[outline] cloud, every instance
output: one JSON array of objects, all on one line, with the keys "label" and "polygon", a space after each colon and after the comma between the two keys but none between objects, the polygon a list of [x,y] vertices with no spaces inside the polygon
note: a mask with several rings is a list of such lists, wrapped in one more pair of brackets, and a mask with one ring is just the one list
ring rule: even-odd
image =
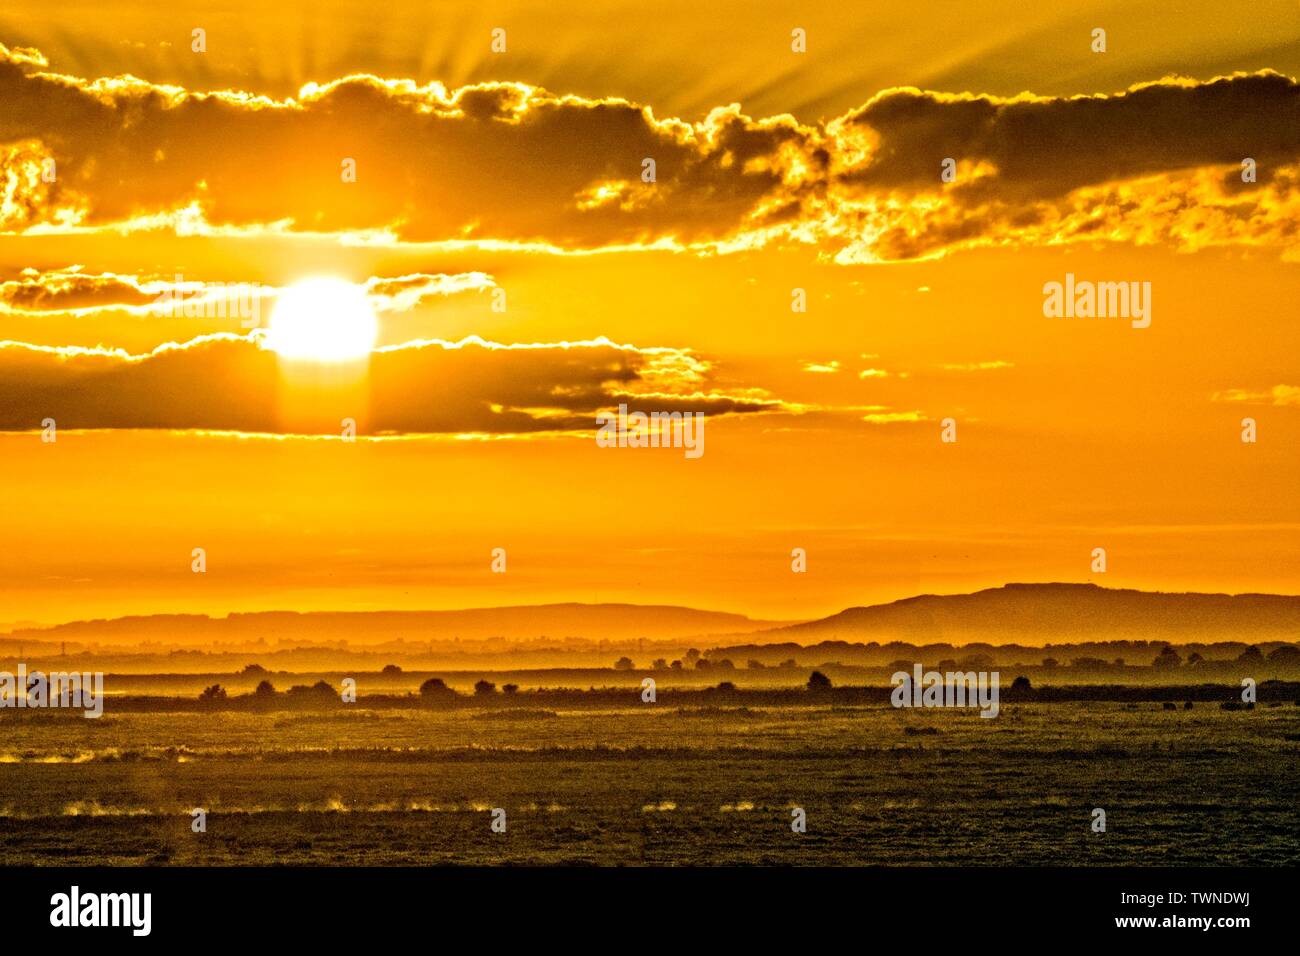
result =
[{"label": "cloud", "polygon": [[[296,98],[281,100],[235,92],[197,93],[127,77],[87,80],[49,72],[0,48],[0,140],[35,143],[56,160],[59,180],[42,193],[27,195],[0,222],[6,228],[30,226],[35,214],[28,207],[74,203],[81,225],[105,224],[200,203],[206,220],[217,225],[291,221],[300,230],[337,231],[388,228],[404,240],[487,238],[588,246],[668,236],[689,240],[722,236],[742,223],[775,223],[783,213],[764,204],[789,175],[792,162],[808,162],[802,147],[811,133],[788,117],[752,121],[733,107],[717,109],[699,123],[657,119],[649,109],[621,99],[564,96],[519,83],[485,83],[450,91],[441,85],[357,75],[303,89]],[[29,182],[40,155],[33,147],[9,161]],[[657,181],[651,194],[642,189],[643,160],[654,159]],[[356,182],[343,182],[343,160],[356,163]]]},{"label": "cloud", "polygon": [[260,331],[247,336],[219,333],[134,356],[118,350],[40,347],[10,342],[0,343],[0,431],[39,429],[44,418],[53,418],[60,429],[128,429],[215,430],[278,434],[339,434],[342,417],[355,419],[358,435],[472,433],[495,435],[594,430],[594,414],[630,397],[655,410],[736,414],[783,410],[780,402],[756,390],[728,393],[709,387],[710,364],[684,350],[618,345],[604,339],[572,343],[502,345],[474,337],[457,342],[427,341],[374,351],[364,376],[348,369],[293,366],[265,347]]},{"label": "cloud", "polygon": [[[1108,241],[1197,249],[1222,243],[1263,246],[1300,258],[1300,84],[1270,70],[1203,80],[1168,78],[1105,95],[1003,97],[902,88],[882,91],[840,117],[811,126],[788,116],[750,117],[735,104],[720,106],[698,121],[657,117],[651,107],[623,99],[567,95],[520,83],[484,83],[458,88],[360,74],[304,87],[296,97],[279,99],[236,91],[197,92],[126,77],[83,79],[52,71],[36,51],[0,50],[0,232],[89,228],[256,229],[331,233],[365,242],[476,242],[518,244],[553,251],[648,247],[723,252],[784,243],[813,245],[842,264],[931,257],[966,248]],[[1242,183],[1239,164],[1248,156],[1257,163],[1258,182]],[[943,159],[956,160],[956,182],[939,179]],[[356,163],[355,183],[340,176],[345,159]],[[41,175],[49,159],[59,171],[54,183]]]},{"label": "cloud", "polygon": [[402,312],[409,311],[428,299],[442,297],[468,291],[483,291],[496,287],[492,277],[481,272],[454,274],[413,274],[390,278],[371,277],[365,284],[365,290],[377,312]]},{"label": "cloud", "polygon": [[1300,386],[1280,384],[1267,389],[1254,390],[1235,388],[1212,394],[1212,401],[1219,402],[1252,404],[1257,405],[1270,405],[1282,407],[1300,407]]},{"label": "cloud", "polygon": [[35,269],[24,269],[17,279],[0,283],[0,309],[12,312],[38,313],[43,312],[82,312],[114,307],[145,307],[156,299],[158,292],[152,291],[136,277],[110,273],[96,274],[83,273],[80,266],[73,266],[66,269],[43,272]]},{"label": "cloud", "polygon": [[967,363],[945,364],[939,366],[945,371],[957,371],[962,372],[995,370],[1014,367],[1014,363],[1003,360],[986,361]]},{"label": "cloud", "polygon": [[[23,269],[18,278],[0,283],[0,313],[90,315],[105,311],[126,311],[138,315],[162,315],[202,317],[248,315],[248,306],[274,300],[283,288],[262,284],[194,281],[178,275],[167,278],[84,272],[80,265],[54,270]],[[394,277],[372,277],[361,284],[376,313],[406,312],[429,300],[471,291],[483,291],[496,287],[493,278],[482,271],[452,274],[417,273]]]},{"label": "cloud", "polygon": [[840,180],[875,189],[911,188],[929,191],[939,179],[941,159],[951,157],[971,165],[972,177],[959,177],[952,191],[969,204],[980,198],[1021,199],[1059,198],[1080,187],[1143,177],[1151,173],[1239,163],[1245,157],[1253,157],[1265,172],[1300,160],[1300,90],[1295,81],[1272,71],[1216,78],[1206,83],[1180,77],[1139,84],[1120,94],[1061,97],[1020,96],[1009,98],[970,94],[944,94],[905,88],[885,91],[835,123],[845,141],[864,134],[873,141],[868,160],[843,173]]}]

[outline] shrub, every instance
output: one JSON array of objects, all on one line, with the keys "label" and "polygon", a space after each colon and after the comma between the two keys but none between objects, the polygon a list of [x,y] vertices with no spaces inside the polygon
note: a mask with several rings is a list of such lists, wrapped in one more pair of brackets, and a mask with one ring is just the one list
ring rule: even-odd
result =
[{"label": "shrub", "polygon": [[455,691],[448,687],[441,678],[433,677],[420,684],[419,692],[422,697],[448,697],[455,696]]},{"label": "shrub", "polygon": [[807,689],[810,691],[818,691],[827,690],[832,687],[832,682],[828,677],[819,671],[813,671],[810,675],[807,682]]}]

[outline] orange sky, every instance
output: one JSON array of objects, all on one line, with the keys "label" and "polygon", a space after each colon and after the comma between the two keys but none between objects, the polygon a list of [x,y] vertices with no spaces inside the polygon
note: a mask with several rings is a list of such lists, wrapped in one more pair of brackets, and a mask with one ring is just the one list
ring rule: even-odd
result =
[{"label": "orange sky", "polygon": [[[7,502],[0,553],[0,625],[183,610],[435,608],[566,600],[682,604],[794,619],[925,591],[956,592],[1013,581],[1065,580],[1157,589],[1300,592],[1300,376],[1295,304],[1300,296],[1300,14],[1293,3],[1260,3],[1226,30],[1217,5],[985,4],[967,10],[884,3],[862,12],[780,4],[611,6],[574,18],[541,3],[477,5],[232,4],[220,15],[181,2],[147,14],[17,2],[0,12],[0,494]],[[352,281],[379,321],[378,352],[345,367],[288,361],[270,348],[277,303],[304,278],[325,275]],[[706,452],[596,447],[595,415],[618,405],[706,414]],[[1069,274],[1086,281],[1151,283],[1152,321],[1045,317],[1043,286]],[[259,329],[234,316],[168,314],[156,301],[180,276],[219,297],[218,282],[257,288]],[[341,418],[355,418],[361,441],[339,440]],[[808,573],[791,573],[793,547],[808,550]],[[1108,549],[1106,574],[1089,571],[1094,547]],[[790,51],[792,28],[807,29],[808,52]],[[207,573],[191,573],[192,548],[208,551]],[[1107,29],[1107,52],[1090,51],[1092,28]],[[507,573],[490,572],[495,547],[508,550]],[[1257,182],[1241,182],[1241,158],[1256,160]],[[1258,442],[1240,441],[1244,417],[1257,421]],[[495,26],[507,29],[506,53],[490,51]],[[939,441],[944,418],[957,421],[957,442]],[[792,289],[806,290],[807,312],[791,312]],[[206,52],[191,51],[192,28],[206,29]],[[58,422],[57,442],[41,441],[45,418]],[[644,158],[656,159],[656,182],[642,181]]]}]

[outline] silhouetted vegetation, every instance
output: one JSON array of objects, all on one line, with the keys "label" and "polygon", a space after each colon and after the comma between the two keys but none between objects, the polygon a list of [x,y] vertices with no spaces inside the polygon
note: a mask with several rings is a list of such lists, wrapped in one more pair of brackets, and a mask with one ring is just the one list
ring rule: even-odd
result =
[{"label": "silhouetted vegetation", "polygon": [[420,684],[419,693],[422,698],[437,700],[440,699],[444,700],[454,698],[458,696],[441,678],[432,677]]},{"label": "silhouetted vegetation", "polygon": [[1182,662],[1182,657],[1170,646],[1165,646],[1152,663],[1152,666],[1158,668],[1175,668],[1181,666]]},{"label": "silhouetted vegetation", "polygon": [[[270,706],[282,710],[397,710],[418,707],[520,710],[529,708],[598,709],[640,705],[640,687],[571,688],[551,687],[497,694],[491,682],[479,681],[492,689],[470,695],[458,693],[436,676],[420,685],[419,693],[371,694],[359,698],[355,704],[343,702],[328,682],[297,686],[279,694],[265,681],[252,693],[230,696],[220,684],[211,685],[198,697],[153,697],[125,695],[114,698],[113,707],[116,712],[176,712],[199,709],[266,711]],[[886,684],[867,686],[834,686],[822,671],[815,671],[803,687],[745,688],[727,680],[709,687],[658,688],[658,703],[670,707],[704,707],[721,694],[743,706],[772,708],[807,706],[810,691],[817,702],[833,708],[888,707],[893,688]],[[1238,683],[1212,683],[1165,685],[1066,684],[1036,687],[1016,679],[1003,692],[1004,707],[1020,703],[1051,704],[1083,701],[1128,703],[1131,707],[1146,702],[1161,705],[1183,700],[1183,709],[1190,709],[1194,702],[1223,705],[1226,710],[1251,709],[1239,701],[1240,687]],[[1294,701],[1300,706],[1300,681],[1263,680],[1257,685],[1261,706],[1279,706]]]}]

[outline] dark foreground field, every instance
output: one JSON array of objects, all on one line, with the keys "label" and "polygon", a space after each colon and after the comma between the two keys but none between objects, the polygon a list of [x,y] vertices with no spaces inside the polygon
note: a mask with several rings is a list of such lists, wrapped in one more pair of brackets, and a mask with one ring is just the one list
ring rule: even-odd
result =
[{"label": "dark foreground field", "polygon": [[[1300,709],[1291,704],[1231,712],[1208,706],[1170,711],[1155,703],[1005,704],[996,720],[951,710],[901,711],[889,707],[637,708],[603,711],[331,711],[327,713],[110,714],[96,721],[54,712],[0,715],[0,864],[553,864],[1296,864],[1299,850]],[[191,832],[191,809],[208,809],[206,833]],[[491,832],[491,808],[506,810],[507,832]],[[791,810],[807,813],[807,833],[791,832]],[[1092,810],[1106,810],[1106,833],[1091,832]]]}]

